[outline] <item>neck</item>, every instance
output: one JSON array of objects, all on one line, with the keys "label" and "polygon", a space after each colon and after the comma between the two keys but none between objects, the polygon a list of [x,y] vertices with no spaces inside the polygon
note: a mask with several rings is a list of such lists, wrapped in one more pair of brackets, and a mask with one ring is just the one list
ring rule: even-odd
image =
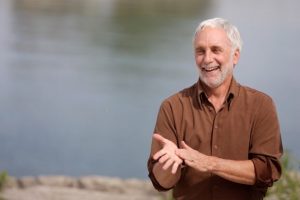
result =
[{"label": "neck", "polygon": [[224,103],[226,99],[227,94],[230,87],[231,82],[232,78],[233,77],[231,77],[226,80],[219,86],[215,88],[211,88],[205,85],[204,84],[204,88],[203,86],[205,92],[207,96],[209,101],[211,102],[214,107],[216,111],[219,111],[222,106]]}]

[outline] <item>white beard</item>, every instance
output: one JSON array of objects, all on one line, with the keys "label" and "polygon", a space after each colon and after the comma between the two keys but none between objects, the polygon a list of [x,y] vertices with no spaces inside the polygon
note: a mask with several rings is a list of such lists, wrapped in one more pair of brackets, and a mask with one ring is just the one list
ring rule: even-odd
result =
[{"label": "white beard", "polygon": [[[227,77],[233,74],[233,66],[231,60],[226,64],[228,66],[224,66],[220,69],[216,69],[221,71],[218,72],[218,76],[213,79],[211,77],[207,77],[206,74],[208,72],[204,72],[202,71],[203,69],[198,67],[200,80],[206,85],[210,88],[216,88],[220,86],[225,80]],[[212,68],[208,66],[207,65],[206,69]],[[230,66],[231,64],[232,66]]]}]

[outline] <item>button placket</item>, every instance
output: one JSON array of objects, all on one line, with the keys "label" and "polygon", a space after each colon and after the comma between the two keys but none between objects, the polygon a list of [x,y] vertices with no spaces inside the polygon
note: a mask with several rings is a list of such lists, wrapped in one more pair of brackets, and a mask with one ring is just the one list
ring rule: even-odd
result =
[{"label": "button placket", "polygon": [[216,113],[215,116],[213,124],[212,140],[212,155],[213,155],[217,156],[219,148],[218,145],[217,140],[218,142],[218,117],[219,119],[218,115],[220,114]]}]

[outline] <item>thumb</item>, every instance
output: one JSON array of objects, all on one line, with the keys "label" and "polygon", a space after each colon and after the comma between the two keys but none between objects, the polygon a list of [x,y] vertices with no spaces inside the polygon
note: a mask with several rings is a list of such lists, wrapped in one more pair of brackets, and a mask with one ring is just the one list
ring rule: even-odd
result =
[{"label": "thumb", "polygon": [[153,139],[160,143],[162,145],[164,145],[166,143],[166,139],[159,134],[158,133],[154,133],[153,135]]},{"label": "thumb", "polygon": [[183,149],[190,150],[194,150],[189,146],[183,141],[181,141],[181,145]]}]

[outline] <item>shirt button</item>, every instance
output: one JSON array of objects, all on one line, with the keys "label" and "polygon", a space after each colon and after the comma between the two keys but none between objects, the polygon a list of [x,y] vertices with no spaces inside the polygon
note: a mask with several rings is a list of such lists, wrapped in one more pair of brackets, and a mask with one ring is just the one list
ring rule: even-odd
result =
[{"label": "shirt button", "polygon": [[213,127],[216,129],[219,127],[216,125]]},{"label": "shirt button", "polygon": [[216,145],[213,146],[215,147],[213,148],[218,149],[218,146]]}]

